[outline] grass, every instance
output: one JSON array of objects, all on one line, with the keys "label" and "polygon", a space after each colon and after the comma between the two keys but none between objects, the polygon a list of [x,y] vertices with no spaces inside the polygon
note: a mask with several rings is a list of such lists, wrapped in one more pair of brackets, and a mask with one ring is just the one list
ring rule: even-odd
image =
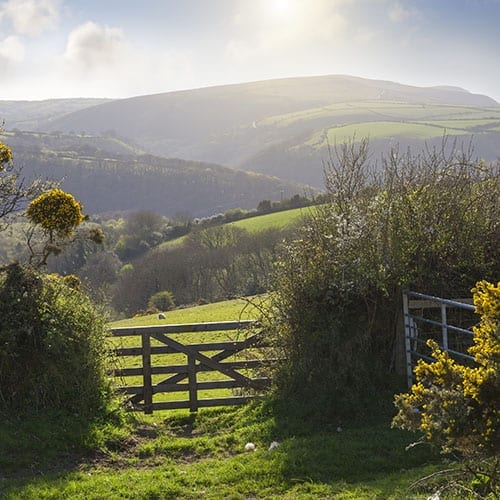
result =
[{"label": "grass", "polygon": [[432,120],[476,119],[487,119],[498,120],[500,116],[500,111],[495,107],[480,108],[471,106],[433,105],[412,104],[378,100],[376,101],[361,101],[349,103],[340,103],[316,108],[312,108],[288,114],[272,116],[258,122],[257,126],[273,126],[282,128],[294,125],[299,122],[319,119],[330,120],[334,123],[343,123],[352,121],[354,116],[359,117],[360,122],[378,117],[382,120],[408,120],[413,121],[421,119],[427,121]]},{"label": "grass", "polygon": [[250,233],[256,233],[269,228],[274,228],[281,229],[292,226],[294,224],[298,223],[303,215],[308,213],[314,207],[306,207],[276,212],[262,215],[229,223],[232,226],[244,229]]},{"label": "grass", "polygon": [[170,323],[188,323],[205,322],[228,321],[242,319],[256,319],[258,312],[256,307],[264,297],[255,297],[246,299],[236,299],[202,305],[197,305],[190,307],[176,309],[166,313],[166,320],[160,320],[157,314],[152,314],[143,316],[139,316],[110,323],[110,327],[140,326]]},{"label": "grass", "polygon": [[[266,405],[249,405],[244,407],[202,411],[197,414],[177,413],[158,413],[150,417],[139,416],[124,423],[102,429],[97,423],[90,429],[75,418],[63,421],[64,429],[73,428],[73,433],[60,433],[60,421],[53,416],[15,421],[1,421],[0,443],[5,456],[9,456],[9,466],[2,469],[0,480],[0,496],[7,500],[56,498],[96,499],[109,498],[154,499],[183,498],[189,499],[304,498],[426,498],[427,494],[409,491],[410,483],[440,468],[439,459],[426,449],[414,448],[405,452],[405,446],[415,438],[406,433],[390,429],[387,422],[353,423],[338,433],[336,427],[325,425],[318,428],[311,424],[282,420],[274,415]],[[256,452],[245,452],[245,442],[255,442]],[[17,432],[17,444],[5,439],[8,432]],[[275,440],[281,444],[269,451],[269,444]]]},{"label": "grass", "polygon": [[[227,223],[227,225],[243,229],[251,233],[256,233],[271,228],[283,229],[298,223],[300,219],[312,207],[306,207],[282,211],[250,217],[249,218]],[[159,244],[157,250],[164,250],[168,248],[173,248],[182,245],[186,240],[189,235],[185,235],[178,238]]]},{"label": "grass", "polygon": [[[53,413],[25,416],[0,415],[0,497],[7,500],[44,499],[199,499],[307,499],[326,498],[349,499],[380,499],[427,498],[429,491],[410,489],[413,482],[442,468],[441,458],[424,447],[405,448],[416,439],[414,435],[390,428],[391,414],[341,423],[335,420],[316,420],[312,411],[299,417],[285,405],[275,405],[271,399],[239,407],[202,410],[193,414],[184,411],[156,412],[152,415],[132,414],[116,410],[105,418],[97,418],[89,422],[78,416]],[[167,312],[169,322],[219,321],[254,316],[255,312],[242,299]],[[113,326],[134,326],[161,322],[155,315],[115,322]],[[245,452],[246,442],[254,442],[257,451]],[[272,440],[281,443],[276,449],[268,449]]]},{"label": "grass", "polygon": [[[446,129],[438,125],[428,123],[385,121],[372,121],[362,123],[354,124],[326,129],[313,135],[306,144],[316,147],[325,147],[329,144],[341,143],[348,140],[353,137],[368,137],[372,139],[407,137],[422,139],[429,139],[437,137],[442,137]],[[465,131],[453,129],[453,134],[458,135],[466,133]]]}]

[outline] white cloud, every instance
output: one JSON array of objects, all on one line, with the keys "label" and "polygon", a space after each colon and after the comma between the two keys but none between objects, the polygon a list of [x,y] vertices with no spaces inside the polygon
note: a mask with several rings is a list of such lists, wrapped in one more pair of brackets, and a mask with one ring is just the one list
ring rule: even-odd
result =
[{"label": "white cloud", "polygon": [[69,35],[64,55],[65,60],[72,70],[80,71],[83,73],[88,72],[99,71],[103,69],[110,69],[114,66],[119,65],[126,53],[127,49],[125,38],[121,29],[104,26],[99,25],[93,22],[89,21],[73,30]]},{"label": "white cloud", "polygon": [[46,31],[54,29],[59,21],[61,0],[10,0],[0,5],[0,17],[4,17],[8,19],[12,22],[15,32],[20,35],[36,36]]},{"label": "white cloud", "polygon": [[115,27],[105,26],[89,21],[77,27],[69,34],[64,53],[60,59],[57,71],[72,90],[73,95],[121,97],[132,95],[144,94],[146,89],[150,92],[162,92],[171,88],[174,81],[178,86],[191,77],[192,66],[190,55],[179,51],[156,49],[151,49],[147,52],[141,52],[130,43],[122,29]]},{"label": "white cloud", "polygon": [[25,47],[17,36],[10,36],[0,41],[0,57],[3,63],[14,63],[23,61],[25,54]]}]

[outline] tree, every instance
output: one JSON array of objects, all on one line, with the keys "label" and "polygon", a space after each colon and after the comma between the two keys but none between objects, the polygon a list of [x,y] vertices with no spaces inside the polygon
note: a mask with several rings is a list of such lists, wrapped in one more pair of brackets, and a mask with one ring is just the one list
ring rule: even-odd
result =
[{"label": "tree", "polygon": [[[22,175],[22,169],[15,166],[11,149],[0,141],[0,230],[5,229],[8,225],[12,216],[20,212],[28,201],[38,196],[47,189],[55,184],[51,182],[43,181],[38,179],[31,182],[26,181]],[[0,133],[2,131],[0,126]]]},{"label": "tree", "polygon": [[151,296],[148,302],[148,307],[151,309],[156,309],[160,311],[169,311],[175,307],[175,301],[172,292],[165,290],[156,293]]},{"label": "tree", "polygon": [[[32,225],[27,234],[28,245],[31,254],[30,263],[38,267],[45,266],[50,255],[57,255],[61,252],[63,247],[73,241],[73,234],[83,221],[89,218],[82,213],[83,206],[71,195],[58,188],[54,188],[43,193],[29,203],[26,212],[26,216]],[[103,243],[104,234],[100,228],[92,228],[83,236],[97,243]],[[37,231],[41,231],[41,237],[37,237]]]}]

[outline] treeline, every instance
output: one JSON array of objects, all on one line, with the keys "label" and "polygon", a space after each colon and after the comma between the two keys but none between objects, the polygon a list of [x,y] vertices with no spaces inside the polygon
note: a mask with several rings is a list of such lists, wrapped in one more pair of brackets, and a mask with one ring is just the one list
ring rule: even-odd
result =
[{"label": "treeline", "polygon": [[194,217],[205,217],[217,211],[223,212],[238,207],[248,211],[256,206],[263,198],[274,199],[304,191],[307,187],[274,177],[237,170],[211,163],[158,157],[142,153],[137,148],[117,138],[17,132],[8,134],[5,138],[12,145],[16,164],[23,167],[23,176],[28,179],[46,178],[62,182],[60,188],[73,194],[84,206],[88,213],[96,214],[148,210],[170,217],[179,211],[188,212]]},{"label": "treeline", "polygon": [[238,296],[247,296],[263,293],[269,289],[273,266],[280,246],[285,239],[290,238],[293,230],[286,230],[271,228],[252,234],[235,226],[220,225],[191,233],[182,245],[160,251],[153,251],[123,268],[113,289],[112,304],[114,309],[128,316],[138,312],[154,312],[147,309],[150,298],[160,291],[170,291],[177,305],[184,304],[210,302]]}]

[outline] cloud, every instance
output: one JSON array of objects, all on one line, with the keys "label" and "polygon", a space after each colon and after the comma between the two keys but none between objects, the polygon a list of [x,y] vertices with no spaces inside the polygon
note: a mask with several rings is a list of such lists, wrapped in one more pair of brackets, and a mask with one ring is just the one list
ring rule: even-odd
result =
[{"label": "cloud", "polygon": [[23,61],[25,56],[25,48],[23,44],[17,36],[10,36],[0,41],[0,58],[3,64],[15,63]]},{"label": "cloud", "polygon": [[59,21],[61,0],[10,0],[0,5],[0,17],[4,17],[8,19],[12,22],[16,34],[21,35],[37,36],[46,31],[54,29]]},{"label": "cloud", "polygon": [[64,82],[70,82],[73,94],[77,91],[79,95],[121,97],[142,94],[146,88],[159,93],[171,88],[172,81],[179,82],[191,77],[192,64],[190,55],[179,51],[152,48],[147,52],[141,52],[131,44],[121,28],[106,26],[89,21],[76,28],[69,34],[64,52],[60,59],[57,71]]},{"label": "cloud", "polygon": [[127,46],[124,35],[121,29],[104,26],[99,25],[93,22],[89,21],[75,29],[69,34],[64,55],[65,62],[74,70],[84,73],[98,71],[105,69],[110,69],[114,66],[119,65],[125,55],[127,50]]}]

